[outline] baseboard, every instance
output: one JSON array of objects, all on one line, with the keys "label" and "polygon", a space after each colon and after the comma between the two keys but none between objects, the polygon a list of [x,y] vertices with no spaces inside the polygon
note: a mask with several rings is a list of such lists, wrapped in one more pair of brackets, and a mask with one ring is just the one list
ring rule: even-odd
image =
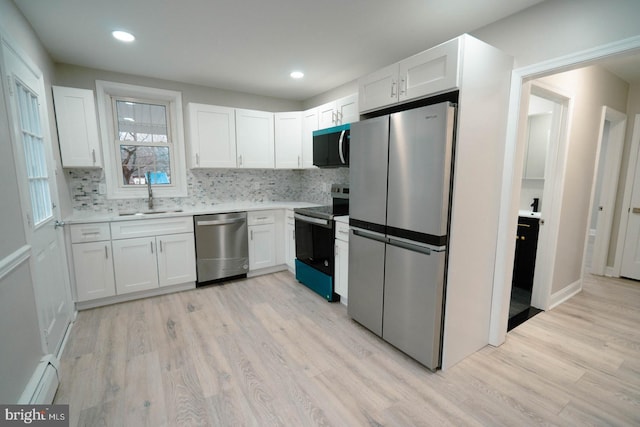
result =
[{"label": "baseboard", "polygon": [[550,298],[549,310],[550,310],[571,298],[582,290],[582,284],[581,280],[577,280],[559,291],[552,294]]},{"label": "baseboard", "polygon": [[29,382],[23,392],[17,403],[20,404],[51,404],[53,400],[59,384],[59,378],[58,374],[59,366],[59,360],[52,354],[48,354],[43,357],[37,366]]},{"label": "baseboard", "polygon": [[195,289],[195,282],[187,282],[187,283],[156,288],[149,290],[103,298],[75,303],[76,310],[83,310],[132,300],[156,296],[193,289]]},{"label": "baseboard", "polygon": [[250,271],[247,273],[247,277],[254,277],[262,275],[288,270],[288,268],[286,264],[280,264],[282,265],[278,265]]},{"label": "baseboard", "polygon": [[619,276],[617,273],[616,275],[615,268],[613,267],[605,267],[604,275],[607,277],[619,277]]}]

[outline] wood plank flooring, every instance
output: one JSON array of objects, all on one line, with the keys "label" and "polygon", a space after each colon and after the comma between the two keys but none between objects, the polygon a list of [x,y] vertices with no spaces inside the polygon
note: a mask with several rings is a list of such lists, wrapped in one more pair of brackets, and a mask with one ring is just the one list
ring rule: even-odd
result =
[{"label": "wood plank flooring", "polygon": [[285,272],[80,312],[62,357],[61,380],[55,403],[70,403],[71,426],[404,426],[450,425],[455,426],[601,425],[640,426],[640,282],[588,277],[581,293],[552,311],[542,313],[511,331],[502,347],[487,347],[445,372],[432,373],[349,319],[344,305],[328,303],[295,281],[290,273]]}]

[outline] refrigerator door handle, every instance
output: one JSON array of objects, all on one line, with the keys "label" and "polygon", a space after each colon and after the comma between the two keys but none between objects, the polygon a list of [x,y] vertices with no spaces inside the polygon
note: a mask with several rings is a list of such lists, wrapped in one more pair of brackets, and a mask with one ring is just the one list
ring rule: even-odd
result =
[{"label": "refrigerator door handle", "polygon": [[351,227],[352,232],[353,230],[354,235],[373,240],[379,241],[385,243],[387,243],[389,239],[383,234],[378,233],[365,230],[353,227]]},{"label": "refrigerator door handle", "polygon": [[436,246],[401,238],[394,237],[387,239],[387,243],[393,246],[399,247],[416,252],[425,253],[423,254],[429,255],[433,252],[443,252],[446,250],[446,246]]}]

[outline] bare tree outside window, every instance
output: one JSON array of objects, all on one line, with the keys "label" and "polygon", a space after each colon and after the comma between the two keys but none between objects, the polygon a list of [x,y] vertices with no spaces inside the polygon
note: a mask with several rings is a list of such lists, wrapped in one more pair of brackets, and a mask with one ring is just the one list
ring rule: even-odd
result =
[{"label": "bare tree outside window", "polygon": [[122,173],[122,181],[125,186],[132,185],[147,185],[147,175],[153,184],[171,184],[171,154],[170,137],[167,124],[167,106],[165,105],[120,99],[115,99],[115,106]]}]

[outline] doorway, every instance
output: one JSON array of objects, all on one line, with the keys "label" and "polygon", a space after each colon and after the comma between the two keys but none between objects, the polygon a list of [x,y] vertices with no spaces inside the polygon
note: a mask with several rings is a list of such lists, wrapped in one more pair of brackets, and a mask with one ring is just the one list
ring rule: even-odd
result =
[{"label": "doorway", "polygon": [[524,147],[524,154],[518,211],[516,240],[509,312],[508,331],[534,316],[546,308],[547,300],[543,297],[549,293],[548,285],[552,276],[551,261],[555,255],[555,240],[558,232],[556,220],[549,223],[548,218],[557,218],[555,210],[558,204],[553,202],[562,198],[559,193],[564,175],[568,130],[568,120],[571,95],[540,81],[533,80],[523,85],[522,109],[521,122],[525,124],[521,133],[520,142]]},{"label": "doorway", "polygon": [[[503,203],[500,210],[493,297],[491,311],[491,322],[489,334],[489,344],[496,346],[502,345],[506,338],[511,281],[513,266],[513,254],[515,250],[515,239],[519,201],[522,158],[524,150],[520,144],[519,120],[522,113],[521,102],[524,95],[523,84],[528,80],[550,75],[554,73],[596,63],[614,56],[633,55],[640,51],[640,36],[635,36],[590,49],[516,69],[512,72],[510,103],[510,114],[507,125],[502,195]],[[566,286],[554,294],[554,304],[567,298],[581,290],[579,281]],[[548,305],[551,300],[551,294],[539,295]],[[535,284],[531,299],[536,299],[536,289]],[[564,246],[570,245],[572,241],[565,241]],[[619,264],[617,259],[615,269]],[[553,224],[546,223],[545,227]]]}]

